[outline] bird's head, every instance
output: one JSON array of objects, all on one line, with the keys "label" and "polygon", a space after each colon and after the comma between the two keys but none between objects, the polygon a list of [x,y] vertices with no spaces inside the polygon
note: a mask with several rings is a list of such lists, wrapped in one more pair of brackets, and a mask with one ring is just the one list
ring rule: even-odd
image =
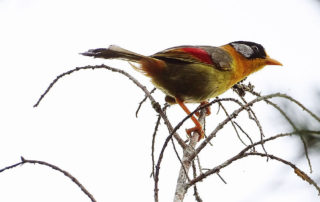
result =
[{"label": "bird's head", "polygon": [[263,46],[257,43],[245,41],[236,41],[228,44],[225,46],[229,47],[229,50],[232,49],[234,54],[230,53],[236,58],[238,64],[240,60],[244,64],[244,68],[248,71],[248,75],[259,70],[265,66],[268,65],[278,65],[282,66],[282,64],[278,61],[269,57],[265,50]]}]

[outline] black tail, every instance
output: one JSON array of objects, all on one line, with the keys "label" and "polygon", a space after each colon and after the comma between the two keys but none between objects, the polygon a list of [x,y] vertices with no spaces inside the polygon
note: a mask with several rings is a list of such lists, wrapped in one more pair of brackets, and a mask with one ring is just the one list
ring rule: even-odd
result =
[{"label": "black tail", "polygon": [[117,46],[112,45],[108,49],[102,48],[96,49],[92,49],[86,52],[81,54],[85,56],[90,56],[95,58],[114,59],[118,59],[125,60],[131,62],[137,63],[139,65],[134,65],[130,63],[133,68],[142,73],[148,76],[152,77],[158,74],[166,67],[166,63],[164,61],[151,57],[141,55],[127,50]]},{"label": "black tail", "polygon": [[118,46],[112,45],[107,49],[106,48],[92,49],[91,49],[86,52],[82,53],[81,54],[85,56],[90,56],[95,58],[114,59],[120,59],[129,61],[136,62],[140,61],[141,59],[145,59],[149,57],[145,56],[129,51]]}]

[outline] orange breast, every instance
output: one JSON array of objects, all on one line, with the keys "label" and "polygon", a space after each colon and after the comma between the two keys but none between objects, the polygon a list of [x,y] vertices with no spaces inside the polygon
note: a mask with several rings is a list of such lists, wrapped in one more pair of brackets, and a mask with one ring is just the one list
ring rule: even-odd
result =
[{"label": "orange breast", "polygon": [[242,80],[246,77],[251,73],[254,72],[253,66],[252,65],[252,61],[247,59],[239,53],[233,48],[229,45],[225,45],[221,47],[221,48],[227,51],[231,54],[233,59],[232,66],[232,76],[229,82],[230,82],[229,85],[231,87],[238,82]]}]

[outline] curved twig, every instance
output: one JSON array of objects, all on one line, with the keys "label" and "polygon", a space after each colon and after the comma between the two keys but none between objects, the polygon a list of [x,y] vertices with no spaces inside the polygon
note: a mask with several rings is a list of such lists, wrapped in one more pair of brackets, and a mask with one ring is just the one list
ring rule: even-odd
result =
[{"label": "curved twig", "polygon": [[[298,131],[299,129],[284,111],[282,108],[273,102],[269,100],[264,100],[265,102],[273,107],[280,112],[283,117],[284,117],[294,130]],[[309,157],[307,145],[305,140],[300,134],[299,136],[301,141],[303,145],[305,156],[308,163],[309,169],[310,169],[310,173],[312,173],[312,166],[311,161]],[[294,102],[304,110],[306,111],[317,120],[319,119],[320,121],[320,118],[318,117],[314,114],[308,109],[302,105],[302,104],[291,97],[283,94],[283,96],[282,97],[293,101],[294,100],[297,102]],[[249,92],[254,95],[258,97],[262,96],[258,93],[252,90],[251,90],[247,92]]]},{"label": "curved twig", "polygon": [[[260,132],[260,140],[262,140],[265,136],[263,131],[262,126],[254,111],[250,108],[252,107],[248,107],[249,114],[250,113],[251,113],[253,117],[248,116],[250,117],[249,118],[255,122]],[[266,155],[268,154],[265,148],[264,144],[261,144],[261,146]],[[242,100],[246,105],[247,103],[247,102],[244,97],[239,95]],[[268,157],[267,160],[268,162]]]},{"label": "curved twig", "polygon": [[[213,174],[217,173],[223,168],[229,165],[235,161],[251,155],[257,155],[277,160],[283,163],[292,167],[297,175],[311,184],[318,190],[318,191],[320,195],[320,189],[318,185],[306,174],[305,173],[290,162],[282,159],[273,155],[255,152],[250,152],[248,153],[246,152],[255,146],[278,138],[292,135],[298,133],[303,132],[301,131],[293,131],[295,132],[279,134],[263,140],[257,142],[246,147],[242,150],[236,155],[217,166],[201,174],[186,185],[186,189],[190,188],[193,185],[207,177]],[[306,131],[310,133],[320,134],[320,131]]]},{"label": "curved twig", "polygon": [[152,169],[150,177],[154,177],[154,169],[155,165],[154,154],[155,142],[155,138],[158,130],[158,126],[159,128],[161,118],[159,114],[157,117],[158,117],[155,125],[154,132],[152,136],[151,151],[152,168]]},{"label": "curved twig", "polygon": [[[77,67],[73,69],[63,73],[57,76],[50,84],[45,91],[40,97],[34,106],[35,108],[39,105],[42,100],[48,93],[58,80],[65,76],[69,75],[77,71],[82,70],[93,69],[91,70],[98,69],[105,69],[122,74],[128,78],[142,90],[143,90],[146,95],[150,100],[155,110],[159,113],[161,117],[164,121],[170,133],[172,133],[173,129],[173,128],[170,122],[164,112],[162,111],[160,106],[155,100],[148,90],[147,90],[145,86],[144,86],[128,73],[122,70],[110,67],[106,65],[102,64],[100,65],[92,66],[90,65],[82,67]],[[184,148],[187,146],[186,144],[180,136],[175,132],[174,131],[173,135],[176,139],[182,148]]]},{"label": "curved twig", "polygon": [[267,155],[263,153],[260,153],[255,152],[251,153],[246,153],[246,156],[250,156],[255,155],[265,157],[272,158],[270,159],[276,160],[285,164],[293,168],[296,175],[300,177],[301,179],[306,181],[310,184],[314,186],[317,190],[318,191],[318,195],[320,195],[320,188],[314,180],[313,180],[304,172],[295,165],[292,163],[288,161],[273,155]]},{"label": "curved twig", "polygon": [[92,202],[96,202],[96,201],[91,193],[74,177],[68,172],[54,165],[43,161],[33,160],[28,160],[22,157],[21,158],[21,162],[15,164],[4,168],[0,170],[0,173],[5,171],[16,167],[20,165],[23,165],[27,163],[34,164],[38,164],[46,166],[51,168],[62,173],[63,174],[71,180],[80,188],[82,192],[88,196]]},{"label": "curved twig", "polygon": [[[231,120],[231,124],[237,136],[241,143],[245,146],[247,146],[247,145],[242,138],[241,138],[239,133],[235,125],[235,122]],[[225,114],[229,119],[230,117],[230,116],[228,112],[224,106],[221,102],[218,102],[220,108],[221,107],[225,113]]]},{"label": "curved twig", "polygon": [[215,137],[218,132],[230,121],[236,117],[242,111],[248,107],[253,105],[255,103],[259,102],[263,100],[268,99],[275,97],[277,97],[281,95],[280,93],[274,93],[276,94],[271,94],[266,96],[262,96],[255,99],[249,102],[236,110],[231,114],[230,113],[230,117],[228,117],[223,121],[218,124],[218,125],[208,137],[198,146],[194,155],[190,156],[190,158],[193,158],[200,153],[202,149],[205,148],[205,147],[211,139]]}]

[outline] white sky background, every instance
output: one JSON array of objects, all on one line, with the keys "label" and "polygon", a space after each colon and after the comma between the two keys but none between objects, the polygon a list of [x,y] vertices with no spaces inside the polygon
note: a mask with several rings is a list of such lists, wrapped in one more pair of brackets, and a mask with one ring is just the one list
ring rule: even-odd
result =
[{"label": "white sky background", "polygon": [[[59,81],[45,98],[38,108],[32,107],[48,85],[57,75],[78,66],[91,65],[104,63],[127,71],[151,89],[148,79],[131,69],[125,62],[94,60],[77,54],[91,48],[106,47],[113,43],[133,51],[148,55],[166,48],[178,45],[210,45],[217,46],[238,40],[248,40],[263,44],[270,56],[282,62],[284,67],[270,66],[248,78],[261,93],[285,92],[312,108],[314,101],[313,90],[319,86],[320,4],[311,0],[280,0],[172,1],[123,0],[111,1],[72,1],[0,0],[0,138],[0,168],[16,163],[20,157],[46,161],[70,172],[100,201],[153,201],[153,181],[149,176],[151,169],[151,141],[156,115],[148,101],[143,105],[138,119],[133,115],[144,94],[126,78],[118,74],[102,70],[78,72]],[[295,175],[291,169],[276,162],[258,158],[250,158],[233,164],[220,172],[228,183],[224,184],[214,175],[199,185],[199,191],[204,201],[289,201],[294,202],[320,200],[315,189]],[[90,201],[76,185],[61,174],[41,166],[25,165],[19,168],[0,174],[0,201],[10,202],[25,201]],[[202,158],[203,166],[211,168],[240,151],[243,147],[229,126],[214,141],[214,146],[207,148]],[[172,201],[179,165],[170,145],[162,164],[160,175],[160,201]],[[305,160],[296,160],[301,145],[292,138],[286,138],[266,146],[269,152],[292,161],[307,172],[308,168]],[[278,117],[270,107],[262,105],[257,112],[268,136],[285,131]],[[186,115],[178,106],[172,106],[168,112],[170,120],[177,124]],[[224,116],[215,115],[217,108],[213,107],[213,114],[208,120],[212,127]],[[312,154],[311,159],[314,164],[314,177],[319,175],[319,157]],[[259,134],[254,125],[246,123],[251,135],[258,141]],[[159,146],[168,133],[163,124],[157,139]],[[157,92],[154,96],[163,103],[163,93]],[[195,201],[190,190],[185,201]],[[179,130],[182,135],[184,128],[192,126],[192,122],[188,122]],[[223,97],[235,96],[234,92],[228,91]],[[189,105],[193,109],[197,105]]]}]

